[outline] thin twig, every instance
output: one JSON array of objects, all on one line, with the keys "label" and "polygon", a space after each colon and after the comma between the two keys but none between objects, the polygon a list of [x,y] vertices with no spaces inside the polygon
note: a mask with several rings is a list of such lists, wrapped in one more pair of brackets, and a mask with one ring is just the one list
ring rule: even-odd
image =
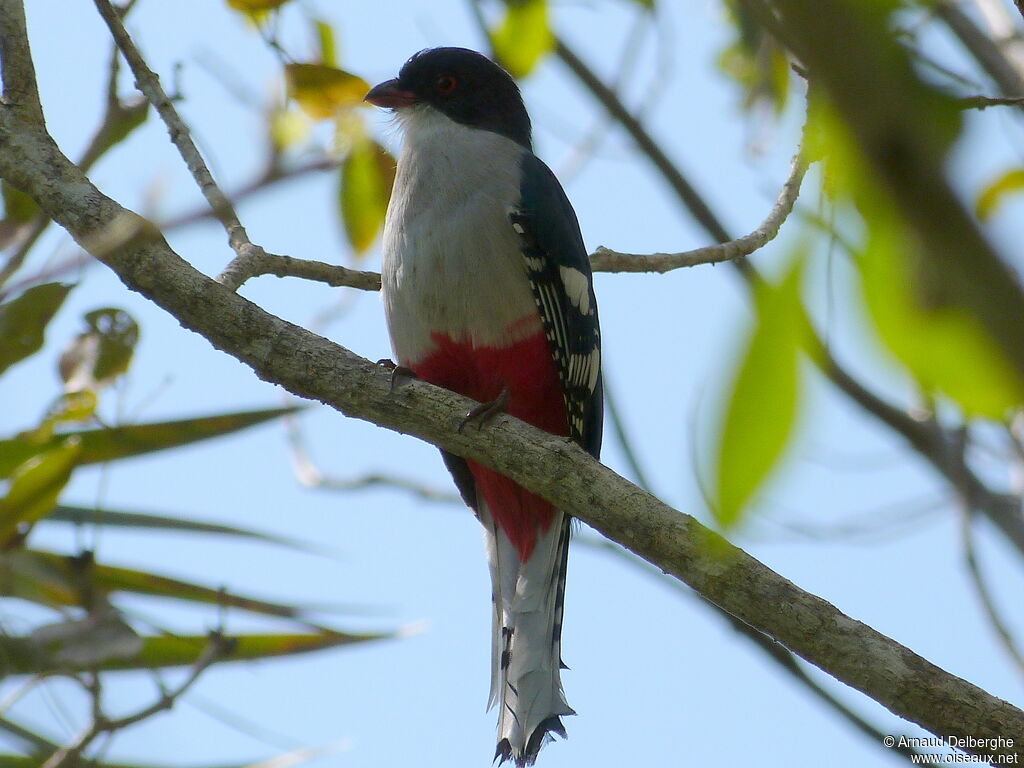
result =
[{"label": "thin twig", "polygon": [[1001,616],[982,574],[975,547],[972,527],[973,515],[970,511],[964,509],[961,529],[965,560],[970,578],[989,622],[1003,648],[1020,673],[1024,674],[1024,657],[1008,626]]},{"label": "thin twig", "polygon": [[[995,43],[953,2],[943,2],[935,7],[935,14],[943,21],[996,84],[1004,96],[1012,98],[1024,92],[1024,79],[1013,65],[1003,54]],[[1016,106],[1024,110],[1024,101]]]},{"label": "thin twig", "polygon": [[133,73],[138,87],[158,112],[168,129],[172,143],[177,147],[189,170],[217,218],[225,228],[230,245],[237,255],[217,280],[234,291],[244,282],[250,260],[259,262],[264,254],[263,249],[251,243],[229,199],[218,186],[191,137],[190,132],[161,85],[158,76],[149,68],[125,28],[119,15],[108,0],[94,0],[96,6]]},{"label": "thin twig", "polygon": [[956,103],[962,109],[974,109],[983,110],[989,107],[998,106],[1015,106],[1019,107],[1024,106],[1024,96],[993,97],[981,95],[976,95],[972,96],[959,97]]},{"label": "thin twig", "polygon": [[724,262],[747,256],[759,249],[775,238],[784,222],[790,214],[799,195],[801,184],[807,168],[803,155],[802,142],[793,159],[789,175],[772,209],[761,225],[747,235],[727,242],[679,253],[658,253],[645,255],[615,252],[600,245],[591,257],[591,262],[595,271],[610,272],[656,272],[663,273],[679,268]]},{"label": "thin twig", "polygon": [[160,696],[152,703],[131,714],[118,718],[109,718],[103,714],[100,699],[99,676],[95,675],[91,691],[93,703],[93,722],[77,737],[73,743],[57,751],[43,764],[42,768],[64,768],[75,765],[92,742],[100,736],[121,730],[172,708],[180,697],[192,687],[206,669],[216,662],[230,649],[232,641],[223,635],[214,633],[210,635],[209,643],[195,663],[186,679],[175,689],[161,692]]},{"label": "thin twig", "polygon": [[299,482],[308,487],[333,491],[349,491],[377,487],[386,487],[404,491],[421,500],[439,503],[462,503],[458,495],[427,486],[412,479],[384,473],[368,473],[364,475],[346,478],[326,473],[319,468],[310,455],[297,418],[293,414],[285,417],[285,427],[295,475]]}]

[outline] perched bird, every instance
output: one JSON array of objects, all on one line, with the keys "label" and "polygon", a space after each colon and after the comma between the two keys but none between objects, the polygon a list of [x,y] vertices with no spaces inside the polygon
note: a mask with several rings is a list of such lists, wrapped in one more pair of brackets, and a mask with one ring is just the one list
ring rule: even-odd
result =
[{"label": "perched bird", "polygon": [[[603,411],[599,323],[589,261],[574,211],[554,175],[532,152],[530,120],[515,81],[505,70],[479,53],[463,48],[431,48],[415,54],[402,67],[398,77],[375,86],[366,96],[368,103],[395,110],[405,137],[384,230],[382,288],[388,326],[397,362],[423,379],[492,406],[556,435],[568,436],[597,458],[600,451]],[[565,699],[560,680],[560,642],[570,525],[569,516],[495,471],[441,451],[462,496],[484,525],[494,604],[490,706],[500,705],[496,758],[530,766],[551,733],[566,736],[560,716],[574,714]]]}]

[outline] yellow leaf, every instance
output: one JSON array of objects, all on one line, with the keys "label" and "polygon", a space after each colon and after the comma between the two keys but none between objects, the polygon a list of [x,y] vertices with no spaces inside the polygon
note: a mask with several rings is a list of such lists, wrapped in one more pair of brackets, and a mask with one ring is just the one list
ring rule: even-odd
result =
[{"label": "yellow leaf", "polygon": [[341,168],[340,210],[347,238],[357,255],[364,252],[374,243],[383,223],[394,180],[396,163],[390,153],[370,138],[362,137],[354,143]]},{"label": "yellow leaf", "polygon": [[277,150],[282,151],[301,143],[309,136],[311,123],[307,115],[298,110],[281,108],[273,110],[269,120],[269,134],[272,144]]},{"label": "yellow leaf", "polygon": [[35,455],[19,467],[12,476],[6,497],[0,500],[0,541],[8,542],[21,525],[35,523],[52,511],[82,452],[82,440],[71,437],[51,449]]},{"label": "yellow leaf", "polygon": [[976,204],[976,214],[981,220],[986,220],[992,217],[998,208],[1009,194],[1024,191],[1024,169],[1015,169],[1005,173],[987,185],[978,198]]},{"label": "yellow leaf", "polygon": [[550,26],[547,0],[509,0],[505,18],[500,26],[492,35],[492,42],[497,58],[514,77],[519,78],[524,77],[530,73],[541,59],[554,48],[554,37]]},{"label": "yellow leaf", "polygon": [[306,113],[316,119],[332,118],[341,110],[359,105],[370,88],[369,84],[360,77],[334,67],[321,64],[293,63],[285,66],[286,79],[290,97],[296,100]]},{"label": "yellow leaf", "polygon": [[246,12],[256,12],[274,10],[290,0],[227,0],[228,5],[233,9]]}]

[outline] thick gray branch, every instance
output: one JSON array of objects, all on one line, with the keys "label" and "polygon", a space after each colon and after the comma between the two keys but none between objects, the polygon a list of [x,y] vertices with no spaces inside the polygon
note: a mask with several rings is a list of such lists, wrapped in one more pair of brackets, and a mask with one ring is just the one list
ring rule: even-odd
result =
[{"label": "thick gray branch", "polygon": [[249,365],[261,378],[279,384],[298,395],[325,403],[347,415],[409,434],[499,470],[687,584],[731,614],[768,635],[837,678],[864,692],[896,713],[937,734],[979,738],[1013,737],[1016,746],[981,751],[1024,754],[1024,712],[948,673],[819,598],[804,591],[687,516],[671,508],[598,463],[566,439],[555,437],[503,415],[483,432],[456,430],[471,401],[422,382],[412,381],[391,392],[389,372],[318,336],[269,314],[217,282],[199,273],[172,251],[162,237],[145,222],[96,190],[38,126],[31,129],[8,109],[0,108],[0,175],[28,193],[81,244],[116,272],[128,287],[145,295],[219,348]]}]

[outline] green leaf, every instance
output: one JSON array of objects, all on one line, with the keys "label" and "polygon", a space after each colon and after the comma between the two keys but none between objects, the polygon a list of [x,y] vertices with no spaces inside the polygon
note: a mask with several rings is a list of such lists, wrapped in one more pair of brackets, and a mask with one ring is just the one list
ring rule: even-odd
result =
[{"label": "green leaf", "polygon": [[967,415],[1001,419],[1010,411],[1024,404],[1024,384],[1017,375],[1014,367],[975,316],[956,304],[934,304],[923,299],[920,273],[915,260],[923,257],[915,240],[889,207],[878,199],[870,211],[868,243],[858,258],[865,302],[880,338],[888,348],[907,368],[926,392],[944,394],[959,404]]},{"label": "green leaf", "polygon": [[59,363],[59,373],[69,392],[99,389],[111,383],[128,369],[139,335],[138,325],[129,313],[117,308],[101,308],[85,314],[87,330],[77,336],[61,356]]},{"label": "green leaf", "polygon": [[42,347],[45,337],[45,328],[60,307],[73,286],[60,283],[47,283],[32,287],[13,300],[0,304],[0,374],[14,364],[38,351]]},{"label": "green leaf", "polygon": [[[290,656],[343,646],[394,638],[396,633],[355,634],[325,630],[320,632],[273,634],[252,634],[231,637],[231,647],[218,663],[248,661]],[[137,652],[130,656],[105,659],[98,667],[101,671],[123,671],[164,668],[195,665],[210,642],[208,636],[144,636]],[[56,671],[78,671],[91,667],[53,658],[44,647],[30,638],[1,635],[0,640],[0,656],[3,672],[12,675],[37,674]]]},{"label": "green leaf", "polygon": [[0,192],[4,205],[4,220],[18,224],[25,224],[33,220],[41,210],[35,200],[10,184],[5,180],[0,180]]},{"label": "green leaf", "polygon": [[331,25],[321,19],[314,19],[314,29],[317,37],[319,52],[320,63],[332,67],[336,67],[337,63],[336,44],[333,29]]},{"label": "green leaf", "polygon": [[395,177],[396,161],[384,148],[372,139],[364,137],[356,140],[341,166],[340,205],[341,215],[348,241],[356,254],[362,254],[373,244],[383,224]]},{"label": "green leaf", "polygon": [[554,49],[555,40],[550,26],[547,0],[507,0],[506,16],[500,26],[492,34],[492,43],[496,56],[505,68],[516,78],[526,77],[532,71],[542,58]]},{"label": "green leaf", "polygon": [[53,510],[60,494],[67,483],[82,453],[81,439],[71,437],[63,440],[56,446],[33,457],[17,468],[12,475],[8,491],[5,497],[0,500],[0,542],[8,542],[18,533],[21,526],[33,524]]},{"label": "green leaf", "polygon": [[149,112],[149,102],[144,98],[140,98],[130,103],[119,105],[114,113],[114,118],[101,127],[101,132],[95,139],[94,154],[96,160],[125,139],[146,122]]},{"label": "green leaf", "polygon": [[[40,756],[32,756],[0,755],[0,768],[39,768],[46,760]],[[89,759],[88,764],[89,768],[158,768],[155,766],[140,764],[113,763]],[[242,766],[223,766],[220,768],[242,768]]]},{"label": "green leaf", "polygon": [[991,218],[999,207],[1010,194],[1024,191],[1024,169],[1013,169],[1003,174],[988,184],[981,193],[976,202],[976,213],[980,220],[987,220]]},{"label": "green leaf", "polygon": [[166,531],[174,533],[195,533],[221,535],[251,539],[263,542],[310,552],[317,551],[316,547],[291,539],[241,528],[204,522],[177,516],[169,516],[62,505],[58,505],[46,518],[47,523],[70,523],[76,525],[94,524],[102,526],[153,531]]},{"label": "green leaf", "polygon": [[755,288],[755,323],[733,383],[723,420],[718,454],[714,512],[719,524],[728,528],[740,522],[744,509],[781,458],[795,427],[799,396],[799,351],[803,346],[806,327],[802,311],[800,288],[804,258],[800,252],[779,286],[762,282]]},{"label": "green leaf", "polygon": [[35,549],[9,550],[0,557],[0,596],[17,597],[50,606],[81,606],[89,600],[121,593],[172,599],[201,604],[236,608],[267,616],[303,620],[305,609],[232,593],[144,571],[101,564],[87,557],[67,556]]},{"label": "green leaf", "polygon": [[60,443],[70,435],[81,439],[82,453],[79,460],[80,465],[117,460],[166,449],[174,448],[229,434],[298,411],[297,407],[285,407],[241,412],[182,420],[118,427],[63,432],[43,440],[33,440],[31,435],[0,441],[0,479],[8,477],[15,468],[30,457]]},{"label": "green leaf", "polygon": [[364,97],[370,89],[369,84],[360,77],[340,69],[323,64],[305,63],[290,63],[285,66],[285,74],[289,95],[312,117],[316,119],[333,118],[342,110],[362,104]]}]

